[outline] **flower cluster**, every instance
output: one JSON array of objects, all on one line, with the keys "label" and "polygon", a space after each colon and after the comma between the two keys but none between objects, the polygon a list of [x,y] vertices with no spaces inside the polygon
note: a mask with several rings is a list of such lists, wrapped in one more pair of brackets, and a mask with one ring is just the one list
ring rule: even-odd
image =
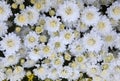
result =
[{"label": "flower cluster", "polygon": [[42,80],[49,81],[119,81],[120,79],[120,0],[1,0],[0,3],[0,81],[44,81]]}]

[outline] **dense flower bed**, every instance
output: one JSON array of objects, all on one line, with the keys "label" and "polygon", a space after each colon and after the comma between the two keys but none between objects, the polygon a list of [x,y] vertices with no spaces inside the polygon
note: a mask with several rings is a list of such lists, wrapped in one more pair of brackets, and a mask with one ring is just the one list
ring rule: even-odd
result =
[{"label": "dense flower bed", "polygon": [[1,0],[0,3],[0,81],[59,81],[119,81],[120,79],[120,0]]}]

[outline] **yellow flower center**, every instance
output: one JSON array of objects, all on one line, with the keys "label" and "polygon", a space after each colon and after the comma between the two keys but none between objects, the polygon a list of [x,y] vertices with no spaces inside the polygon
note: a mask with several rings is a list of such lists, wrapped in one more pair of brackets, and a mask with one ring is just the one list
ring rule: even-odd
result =
[{"label": "yellow flower center", "polygon": [[65,60],[70,61],[71,59],[71,55],[67,53],[66,55],[65,53]]},{"label": "yellow flower center", "polygon": [[65,35],[65,39],[69,40],[71,38],[71,34],[70,33],[66,33]]},{"label": "yellow flower center", "polygon": [[83,57],[82,56],[78,56],[80,57],[77,57],[77,61],[79,62],[82,62],[83,61]]},{"label": "yellow flower center", "polygon": [[43,50],[45,53],[49,53],[50,52],[50,48],[47,46],[46,45],[43,49]]},{"label": "yellow flower center", "polygon": [[24,21],[25,23],[26,19],[24,15],[19,15],[18,18],[19,22],[23,23]]},{"label": "yellow flower center", "polygon": [[36,1],[35,5],[36,9],[40,10],[42,7],[42,3],[39,2],[38,4]]},{"label": "yellow flower center", "polygon": [[113,9],[113,13],[116,15],[120,15],[120,7],[116,7]]},{"label": "yellow flower center", "polygon": [[59,48],[60,46],[60,42],[56,42],[55,44],[55,48]]},{"label": "yellow flower center", "polygon": [[50,26],[54,28],[55,26],[56,28],[57,22],[54,20],[50,22]]},{"label": "yellow flower center", "polygon": [[67,15],[71,15],[73,11],[72,10],[70,7],[67,7],[65,11]]},{"label": "yellow flower center", "polygon": [[97,69],[95,68],[91,68],[91,72],[94,73],[98,72],[97,71]]},{"label": "yellow flower center", "polygon": [[42,67],[41,66],[38,70],[39,73],[42,74],[45,72],[44,68]]},{"label": "yellow flower center", "polygon": [[108,64],[104,64],[103,66],[102,64],[102,68],[105,70],[109,68],[109,65]]},{"label": "yellow flower center", "polygon": [[15,44],[13,40],[8,40],[7,43],[8,48],[9,47],[13,47]]},{"label": "yellow flower center", "polygon": [[14,57],[13,56],[9,56],[8,59],[9,62],[14,62]]},{"label": "yellow flower center", "polygon": [[102,30],[105,28],[105,23],[104,22],[100,22],[97,24],[99,29]]},{"label": "yellow flower center", "polygon": [[41,43],[47,42],[47,37],[43,35],[44,36],[40,36],[40,42],[43,42]]},{"label": "yellow flower center", "polygon": [[35,30],[36,34],[37,32],[38,34],[43,32],[43,28],[41,27],[36,27]]},{"label": "yellow flower center", "polygon": [[30,43],[36,42],[35,41],[35,37],[31,36],[32,37],[28,37],[30,38],[28,39]]},{"label": "yellow flower center", "polygon": [[94,14],[89,12],[89,13],[86,14],[86,16],[88,20],[92,20],[94,18]]},{"label": "yellow flower center", "polygon": [[79,51],[83,48],[79,45],[77,45],[76,48],[77,51]]},{"label": "yellow flower center", "polygon": [[120,72],[120,66],[116,66],[115,69],[117,72]]},{"label": "yellow flower center", "polygon": [[54,63],[56,65],[60,65],[61,64],[61,60],[60,59],[56,59]]},{"label": "yellow flower center", "polygon": [[1,15],[4,11],[4,10],[0,5],[0,13]]},{"label": "yellow flower center", "polygon": [[95,45],[96,41],[95,40],[91,38],[92,39],[90,39],[87,41],[88,45],[92,45],[90,46]]},{"label": "yellow flower center", "polygon": [[107,42],[111,42],[113,39],[114,38],[110,35],[109,35],[105,37],[105,39]]}]

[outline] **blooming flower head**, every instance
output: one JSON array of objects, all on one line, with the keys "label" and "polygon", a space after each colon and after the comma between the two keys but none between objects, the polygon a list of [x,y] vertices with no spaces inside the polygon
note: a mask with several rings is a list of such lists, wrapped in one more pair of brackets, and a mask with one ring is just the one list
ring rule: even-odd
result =
[{"label": "blooming flower head", "polygon": [[93,6],[89,6],[87,7],[86,7],[82,13],[81,17],[81,21],[87,25],[89,26],[92,25],[96,25],[100,17],[99,18],[100,13],[97,11],[100,10]]},{"label": "blooming flower head", "polygon": [[120,3],[117,1],[113,3],[112,6],[110,6],[107,10],[108,15],[109,17],[114,19],[115,20],[119,20],[120,18]]},{"label": "blooming flower head", "polygon": [[3,36],[2,42],[1,40],[0,43],[1,50],[4,50],[6,54],[11,55],[9,54],[15,53],[19,50],[20,46],[20,38],[18,36],[17,37],[15,33],[10,33],[7,35],[6,34],[4,38]]},{"label": "blooming flower head", "polygon": [[7,21],[7,20],[12,14],[10,7],[10,5],[8,4],[3,0],[1,1],[0,2],[0,21]]},{"label": "blooming flower head", "polygon": [[91,32],[88,34],[84,35],[83,42],[83,44],[86,50],[93,52],[99,52],[100,51],[103,44],[103,42],[101,38],[98,34],[95,33],[97,32]]},{"label": "blooming flower head", "polygon": [[63,21],[66,22],[70,22],[68,23],[73,22],[77,20],[78,20],[79,16],[80,16],[79,9],[78,5],[77,4],[72,2],[73,1],[64,1],[64,3],[60,5],[57,11],[57,14],[62,17]]}]

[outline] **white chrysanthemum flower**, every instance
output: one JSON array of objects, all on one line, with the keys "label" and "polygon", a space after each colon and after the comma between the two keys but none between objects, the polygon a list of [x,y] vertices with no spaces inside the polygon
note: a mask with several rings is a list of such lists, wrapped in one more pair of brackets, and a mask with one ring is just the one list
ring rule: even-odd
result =
[{"label": "white chrysanthemum flower", "polygon": [[95,32],[91,32],[91,33],[84,35],[83,40],[83,44],[85,48],[86,49],[91,52],[99,52],[100,51],[103,44],[103,41],[102,41],[100,36]]},{"label": "white chrysanthemum flower", "polygon": [[96,76],[94,75],[99,75],[101,71],[101,70],[100,66],[96,65],[88,65],[87,70],[87,74],[92,77]]},{"label": "white chrysanthemum flower", "polygon": [[77,21],[80,15],[79,8],[77,4],[71,1],[66,1],[62,4],[58,6],[60,7],[57,9],[57,15],[61,16],[64,22],[69,22],[69,23]]},{"label": "white chrysanthemum flower", "polygon": [[53,45],[53,49],[54,48],[56,52],[64,52],[66,49],[66,47],[64,43],[63,42],[61,37],[52,37],[49,39],[49,43],[52,47]]},{"label": "white chrysanthemum flower", "polygon": [[15,17],[14,22],[18,25],[22,27],[28,25],[28,15],[25,13],[20,13],[22,14],[17,13],[16,15],[15,13]]},{"label": "white chrysanthemum flower", "polygon": [[23,65],[23,67],[28,68],[35,66],[35,63],[37,63],[33,60],[27,59],[27,60]]},{"label": "white chrysanthemum flower", "polygon": [[60,32],[60,37],[63,38],[62,40],[64,44],[69,44],[73,42],[71,41],[73,41],[75,37],[72,30],[71,29],[67,29]]},{"label": "white chrysanthemum flower", "polygon": [[99,33],[100,34],[106,34],[108,32],[112,31],[112,27],[110,22],[108,18],[105,16],[101,16],[100,20],[98,22],[94,28],[93,26],[93,30]]},{"label": "white chrysanthemum flower", "polygon": [[41,44],[41,53],[39,53],[43,55],[42,56],[46,58],[50,56],[51,55],[53,51],[53,47],[51,45],[47,45]]},{"label": "white chrysanthemum flower", "polygon": [[51,6],[52,5],[50,0],[37,0],[35,4],[34,5],[35,8],[39,11],[44,12],[48,12]]},{"label": "white chrysanthemum flower", "polygon": [[69,79],[70,76],[72,76],[72,71],[73,71],[71,67],[67,66],[63,66],[65,67],[60,67],[62,68],[58,69],[59,70],[58,75],[59,73],[59,77]]},{"label": "white chrysanthemum flower", "polygon": [[0,21],[7,21],[8,19],[12,14],[10,7],[10,5],[8,4],[3,0],[1,1],[0,2]]},{"label": "white chrysanthemum flower", "polygon": [[34,73],[39,79],[43,80],[47,78],[48,70],[48,66],[43,65],[33,70]]},{"label": "white chrysanthemum flower", "polygon": [[56,17],[51,17],[46,19],[45,28],[49,33],[58,31],[61,23],[60,24],[60,19]]},{"label": "white chrysanthemum flower", "polygon": [[2,81],[6,79],[6,76],[4,72],[0,70],[0,81]]},{"label": "white chrysanthemum flower", "polygon": [[73,43],[69,45],[69,48],[72,55],[77,56],[81,55],[84,51],[85,53],[85,48],[84,47],[81,39],[73,41]]},{"label": "white chrysanthemum flower", "polygon": [[114,45],[115,46],[117,39],[118,34],[114,31],[110,31],[112,32],[107,32],[106,34],[102,36],[102,38],[104,42],[104,47],[111,47],[111,49]]},{"label": "white chrysanthemum flower", "polygon": [[5,22],[0,22],[0,37],[6,34],[7,32],[8,27]]},{"label": "white chrysanthemum flower", "polygon": [[88,26],[79,20],[78,20],[76,28],[78,30],[81,32],[84,32],[88,30],[89,28],[89,26]]},{"label": "white chrysanthemum flower", "polygon": [[2,59],[2,61],[4,64],[4,66],[9,67],[9,66],[17,64],[19,62],[19,58],[21,58],[17,55],[13,54],[14,55],[10,55]]},{"label": "white chrysanthemum flower", "polygon": [[28,24],[33,26],[33,25],[37,23],[39,18],[39,12],[33,7],[30,6],[28,7],[24,10],[22,11],[27,14],[28,22]]},{"label": "white chrysanthemum flower", "polygon": [[80,76],[80,72],[79,71],[75,69],[74,71],[73,69],[72,75],[67,79],[71,81],[73,80],[73,81],[77,80]]},{"label": "white chrysanthemum flower", "polygon": [[85,8],[82,13],[81,17],[81,21],[87,25],[89,26],[92,25],[96,25],[100,17],[99,18],[100,13],[97,11],[100,10],[93,6],[89,6]]},{"label": "white chrysanthemum flower", "polygon": [[14,68],[11,78],[10,76],[10,81],[21,81],[25,75],[25,73],[24,68],[20,66],[18,66],[14,67]]},{"label": "white chrysanthemum flower", "polygon": [[55,80],[59,78],[57,68],[51,67],[49,70],[49,72],[47,78],[49,78],[53,80]]},{"label": "white chrysanthemum flower", "polygon": [[28,48],[33,48],[36,44],[37,46],[38,42],[39,38],[38,40],[39,36],[35,33],[37,32],[30,31],[29,34],[26,35],[24,39],[24,45]]},{"label": "white chrysanthemum flower", "polygon": [[38,59],[42,59],[42,56],[40,54],[41,50],[40,46],[35,46],[34,48],[30,49],[29,53],[28,51],[29,55],[28,54],[29,58],[35,61],[40,60]]},{"label": "white chrysanthemum flower", "polygon": [[25,0],[13,0],[14,2],[18,4],[22,4]]},{"label": "white chrysanthemum flower", "polygon": [[62,56],[58,56],[60,57],[57,57],[52,60],[51,61],[52,66],[58,69],[59,68],[63,65],[64,61],[64,58]]},{"label": "white chrysanthemum flower", "polygon": [[1,42],[0,40],[0,44],[1,50],[5,51],[5,54],[9,55],[15,53],[19,50],[20,46],[20,38],[18,36],[17,37],[15,33],[10,33],[7,35],[5,35],[5,38],[4,36]]},{"label": "white chrysanthemum flower", "polygon": [[120,20],[120,3],[116,1],[116,2],[113,3],[112,6],[111,5],[108,9],[107,7],[107,12],[109,17],[114,19],[115,20]]}]

